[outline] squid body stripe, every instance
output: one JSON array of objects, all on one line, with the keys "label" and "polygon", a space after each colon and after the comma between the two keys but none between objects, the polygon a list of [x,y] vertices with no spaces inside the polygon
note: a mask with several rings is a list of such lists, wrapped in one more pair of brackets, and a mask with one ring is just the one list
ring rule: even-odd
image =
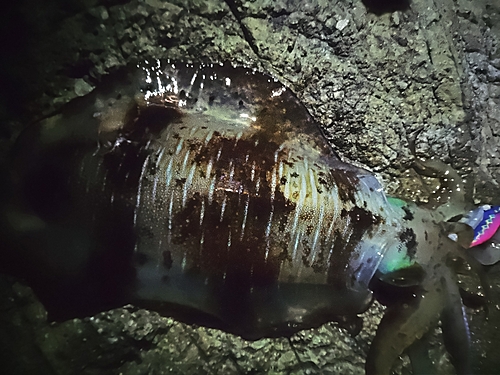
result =
[{"label": "squid body stripe", "polygon": [[184,175],[186,171],[190,155],[190,151],[191,150],[187,149],[184,157],[183,160],[180,172],[180,175]]},{"label": "squid body stripe", "polygon": [[225,192],[224,191],[224,196],[221,206],[220,223],[221,221],[222,223],[224,215],[227,202],[227,196]]},{"label": "squid body stripe", "polygon": [[187,200],[189,191],[192,184],[193,178],[196,170],[196,166],[194,163],[191,167],[185,182],[183,185],[183,193],[182,204],[183,208],[185,207]]},{"label": "squid body stripe", "polygon": [[134,226],[136,225],[137,221],[137,216],[140,205],[141,200],[141,196],[142,184],[149,160],[149,155],[148,155],[145,160],[143,164],[141,172],[138,183],[136,206],[134,210]]},{"label": "squid body stripe", "polygon": [[311,193],[311,205],[314,212],[317,212],[318,204],[318,197],[317,186],[315,177],[313,169],[309,169],[309,182],[310,186],[309,189]]},{"label": "squid body stripe", "polygon": [[203,200],[201,201],[200,218],[199,222],[200,228],[203,224],[205,211],[205,200]]},{"label": "squid body stripe", "polygon": [[274,210],[272,209],[269,216],[266,228],[265,236],[266,240],[266,247],[265,260],[267,261],[270,249],[270,235],[272,226],[272,222],[273,218]]},{"label": "squid body stripe", "polygon": [[183,147],[183,142],[184,142],[183,138],[180,138],[175,151],[175,155],[178,155],[181,151]]},{"label": "squid body stripe", "polygon": [[173,158],[170,158],[165,171],[165,176],[166,180],[165,181],[166,189],[168,190],[169,187],[173,176],[172,176]]},{"label": "squid body stripe", "polygon": [[250,196],[248,195],[246,195],[246,199],[245,203],[244,210],[243,218],[241,228],[240,241],[242,241],[244,236],[247,218],[249,205]]},{"label": "squid body stripe", "polygon": [[313,263],[319,251],[316,251],[317,244],[319,239],[320,233],[323,227],[324,213],[325,212],[324,205],[320,204],[319,211],[319,216],[316,223],[316,228],[314,237],[313,242],[311,248],[311,263]]}]

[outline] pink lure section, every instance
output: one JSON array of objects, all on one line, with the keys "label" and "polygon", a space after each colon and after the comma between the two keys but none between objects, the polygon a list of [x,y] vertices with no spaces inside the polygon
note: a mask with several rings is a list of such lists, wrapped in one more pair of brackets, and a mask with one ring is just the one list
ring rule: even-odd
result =
[{"label": "pink lure section", "polygon": [[497,231],[500,226],[500,206],[492,206],[489,210],[484,211],[483,219],[477,226],[474,230],[474,238],[470,246],[473,247],[481,244],[487,241],[493,237]]}]

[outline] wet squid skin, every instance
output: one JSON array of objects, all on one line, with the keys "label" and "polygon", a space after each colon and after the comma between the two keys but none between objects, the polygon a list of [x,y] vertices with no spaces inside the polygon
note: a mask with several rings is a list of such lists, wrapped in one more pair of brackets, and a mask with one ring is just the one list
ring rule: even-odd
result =
[{"label": "wet squid skin", "polygon": [[[130,303],[165,311],[199,311],[217,326],[250,339],[280,335],[361,313],[370,306],[374,290],[384,300],[384,285],[411,290],[411,297],[390,303],[373,342],[366,363],[367,374],[389,374],[395,359],[407,349],[417,365],[419,360],[412,349],[441,319],[445,341],[458,373],[468,373],[469,332],[455,275],[449,265],[455,258],[465,257],[463,246],[470,244],[470,227],[445,221],[466,211],[455,188],[452,201],[430,209],[385,196],[377,179],[369,172],[341,161],[333,152],[314,120],[292,92],[265,74],[227,65],[189,66],[185,64],[145,65],[115,76],[91,94],[68,105],[60,114],[36,124],[20,137],[13,165],[13,178],[24,213],[6,213],[17,234],[16,247],[23,266],[19,272],[28,279],[54,317],[85,314]],[[445,172],[438,162],[420,163],[421,168],[434,173]],[[453,189],[459,181],[453,171],[447,171],[447,184]],[[19,216],[29,223],[21,229]],[[447,238],[451,232],[458,240]]]}]

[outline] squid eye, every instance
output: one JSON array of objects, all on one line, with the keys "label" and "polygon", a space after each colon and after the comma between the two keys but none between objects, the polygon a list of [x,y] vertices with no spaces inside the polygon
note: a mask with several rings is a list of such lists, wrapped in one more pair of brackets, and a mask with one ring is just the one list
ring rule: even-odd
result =
[{"label": "squid eye", "polygon": [[425,272],[422,267],[418,264],[413,264],[413,265],[385,274],[378,275],[378,277],[381,281],[394,286],[403,287],[415,286],[420,284],[424,278]]}]

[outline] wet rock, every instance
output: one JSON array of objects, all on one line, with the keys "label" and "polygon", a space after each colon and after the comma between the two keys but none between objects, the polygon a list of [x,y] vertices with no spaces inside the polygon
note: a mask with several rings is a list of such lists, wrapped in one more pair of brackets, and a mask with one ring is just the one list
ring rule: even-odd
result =
[{"label": "wet rock", "polygon": [[93,90],[93,87],[84,80],[83,79],[79,79],[75,81],[75,85],[74,90],[76,95],[78,96],[82,96],[87,94]]}]

